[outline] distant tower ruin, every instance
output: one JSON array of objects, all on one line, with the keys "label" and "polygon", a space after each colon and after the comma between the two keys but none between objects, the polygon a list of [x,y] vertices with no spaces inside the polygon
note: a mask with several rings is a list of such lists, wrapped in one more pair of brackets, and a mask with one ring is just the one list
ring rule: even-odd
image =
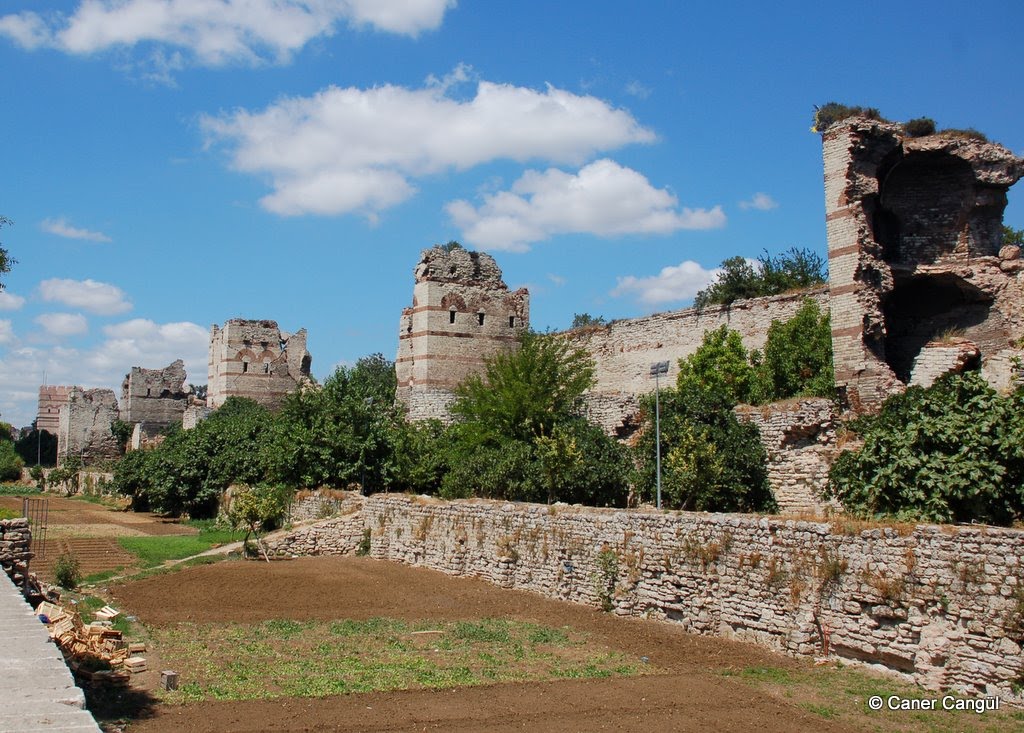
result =
[{"label": "distant tower ruin", "polygon": [[902,391],[907,384],[927,384],[943,373],[978,366],[995,387],[1008,386],[1024,332],[1024,287],[1019,248],[1002,245],[1002,217],[1008,189],[1024,175],[1024,161],[1003,147],[971,134],[953,131],[919,137],[909,136],[901,125],[855,115],[826,127],[823,133],[824,172],[832,334],[836,382],[846,407],[858,412],[877,408],[888,395]]},{"label": "distant tower ruin", "polygon": [[112,423],[120,418],[117,400],[113,391],[108,389],[83,389],[79,387],[70,387],[67,392],[67,402],[61,407],[58,434],[58,464],[63,465],[67,457],[80,457],[85,465],[119,457],[121,453],[121,448],[111,429]]},{"label": "distant tower ruin", "polygon": [[471,374],[482,372],[486,358],[515,347],[520,334],[529,327],[529,292],[525,289],[510,292],[493,257],[461,248],[436,246],[423,251],[414,272],[415,278],[412,307],[402,310],[396,368],[398,385],[397,398],[407,406],[409,420],[439,419],[448,422],[456,386]]},{"label": "distant tower ruin", "polygon": [[40,385],[39,392],[36,425],[38,430],[45,431],[54,436],[58,436],[60,421],[60,410],[67,403],[68,393],[74,387],[51,385]]},{"label": "distant tower ruin", "polygon": [[133,366],[122,382],[121,403],[122,420],[137,425],[141,442],[151,440],[169,426],[181,424],[183,414],[188,403],[188,395],[184,362],[179,359],[162,369],[146,369]]},{"label": "distant tower ruin", "polygon": [[279,407],[287,396],[310,379],[311,356],[306,349],[306,332],[304,328],[293,334],[281,331],[276,321],[260,320],[230,319],[222,328],[212,325],[210,339],[207,405],[216,410],[231,396],[245,397],[271,408]]}]

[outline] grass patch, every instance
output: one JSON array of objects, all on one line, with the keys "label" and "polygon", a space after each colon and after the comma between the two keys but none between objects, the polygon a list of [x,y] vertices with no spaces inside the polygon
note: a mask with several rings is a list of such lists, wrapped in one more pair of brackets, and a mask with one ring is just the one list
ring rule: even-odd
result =
[{"label": "grass patch", "polygon": [[[1001,733],[1021,730],[1024,712],[1003,706],[1000,711],[987,711],[982,715],[967,711],[946,711],[941,709],[941,698],[949,693],[928,691],[896,679],[870,673],[859,668],[838,664],[821,667],[796,663],[785,668],[757,667],[723,671],[723,675],[749,685],[762,692],[796,705],[815,716],[856,729],[910,733],[958,733],[965,730]],[[867,700],[876,695],[886,699],[893,695],[903,698],[934,699],[940,701],[935,711],[873,711],[868,708]]]},{"label": "grass patch", "polygon": [[171,560],[177,560],[198,554],[219,545],[241,540],[244,535],[230,530],[208,529],[201,532],[197,535],[175,535],[132,537],[119,537],[118,541],[124,549],[139,558],[141,565],[146,568],[154,567]]},{"label": "grass patch", "polygon": [[8,509],[4,508],[0,508],[0,520],[4,520],[11,519],[21,518],[21,513]]},{"label": "grass patch", "polygon": [[4,483],[0,485],[0,496],[38,496],[41,492],[36,487],[21,484]]},{"label": "grass patch", "polygon": [[317,697],[336,694],[418,688],[450,688],[494,682],[625,676],[656,671],[622,653],[590,643],[583,633],[506,619],[446,622],[413,622],[384,618],[362,620],[306,621],[274,620],[256,624],[180,624],[172,628],[149,628],[148,635],[164,661],[180,673],[183,683],[178,690],[161,694],[170,703],[210,700],[240,700],[283,697]]}]

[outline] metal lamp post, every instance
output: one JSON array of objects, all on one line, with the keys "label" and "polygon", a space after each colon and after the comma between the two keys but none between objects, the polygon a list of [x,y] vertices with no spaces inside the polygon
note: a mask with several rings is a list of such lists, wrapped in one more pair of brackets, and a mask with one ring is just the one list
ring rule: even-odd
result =
[{"label": "metal lamp post", "polygon": [[669,361],[661,361],[663,362],[652,363],[650,367],[650,375],[654,377],[656,382],[656,508],[660,510],[662,506],[661,495],[660,440],[660,386],[659,379],[660,375],[667,374],[669,366]]}]

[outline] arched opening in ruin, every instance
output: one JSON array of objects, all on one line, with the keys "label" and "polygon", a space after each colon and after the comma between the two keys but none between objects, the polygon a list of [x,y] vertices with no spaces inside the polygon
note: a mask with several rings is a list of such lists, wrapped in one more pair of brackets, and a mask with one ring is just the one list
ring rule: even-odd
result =
[{"label": "arched opening in ruin", "polygon": [[944,338],[963,337],[975,342],[983,351],[992,335],[985,332],[994,328],[994,319],[990,319],[992,300],[991,296],[952,273],[895,278],[895,287],[882,301],[886,330],[884,349],[885,360],[898,378],[905,383],[909,382],[914,361],[927,343]]},{"label": "arched opening in ruin", "polygon": [[970,163],[941,151],[904,153],[897,149],[879,167],[879,198],[872,219],[873,236],[883,247],[883,259],[892,264],[931,264],[955,250],[962,237],[967,237],[969,212],[974,202],[974,176]]}]

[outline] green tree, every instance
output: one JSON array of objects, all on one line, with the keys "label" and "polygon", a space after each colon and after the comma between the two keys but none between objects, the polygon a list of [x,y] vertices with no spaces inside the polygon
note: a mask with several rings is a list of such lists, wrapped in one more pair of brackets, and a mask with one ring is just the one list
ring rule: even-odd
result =
[{"label": "green tree", "polygon": [[575,313],[570,329],[574,329],[604,326],[606,322],[605,318],[600,316],[596,317],[592,316],[588,313]]},{"label": "green tree", "polygon": [[788,291],[808,288],[826,282],[825,263],[820,256],[808,249],[792,248],[783,254],[773,257],[766,251],[759,257],[756,265],[741,257],[728,258],[722,262],[721,273],[716,281],[698,293],[694,301],[696,307],[701,308],[715,304],[728,305],[737,300],[780,294]]},{"label": "green tree", "polygon": [[15,444],[9,440],[0,440],[0,480],[7,481],[15,481],[21,478],[21,470],[25,464],[23,460],[18,454],[15,448]]},{"label": "green tree", "polygon": [[521,337],[519,350],[496,355],[487,361],[484,376],[472,376],[457,390],[458,398],[452,410],[462,420],[445,432],[448,471],[442,479],[440,492],[445,497],[475,496],[530,501],[562,501],[622,505],[626,497],[626,479],[629,469],[627,452],[597,428],[588,425],[578,412],[582,395],[593,383],[594,365],[588,354],[557,335],[528,333]]},{"label": "green tree", "polygon": [[396,378],[393,363],[378,353],[359,360],[354,367],[341,366],[326,380],[322,388],[305,390],[293,394],[286,400],[276,424],[267,453],[267,460],[273,480],[295,486],[314,487],[322,485],[344,487],[357,483],[372,491],[386,487],[398,470],[394,453],[402,438],[398,425],[402,417],[395,405]]},{"label": "green tree", "polygon": [[1020,247],[1024,247],[1024,229],[1014,229],[1003,224],[1002,231],[1002,245],[1014,245]]},{"label": "green tree", "polygon": [[484,375],[472,375],[456,389],[457,398],[452,411],[467,423],[481,431],[484,437],[504,437],[531,443],[537,438],[551,435],[556,423],[574,413],[581,396],[594,383],[594,363],[587,353],[559,336],[527,332],[521,335],[518,349],[500,353],[487,360]]},{"label": "green tree", "polygon": [[827,313],[823,314],[815,300],[807,298],[794,316],[786,321],[774,320],[769,328],[763,356],[758,359],[757,374],[757,387],[754,391],[755,402],[762,403],[798,396],[812,396],[831,397],[835,394],[830,319]]},{"label": "green tree", "polygon": [[[10,272],[11,267],[18,262],[9,256],[8,250],[0,246],[0,275]],[[13,222],[8,218],[4,216],[0,216],[0,227],[13,225]],[[5,286],[0,278],[0,291]]]},{"label": "green tree", "polygon": [[37,427],[33,426],[32,430],[16,441],[14,446],[26,465],[32,465],[55,466],[57,455],[57,437],[45,430],[40,432]]},{"label": "green tree", "polygon": [[736,404],[750,402],[757,375],[748,360],[748,355],[739,333],[723,325],[717,329],[705,332],[702,343],[692,355],[679,362],[680,371],[677,378],[677,387],[684,392],[703,391],[723,400],[730,408]]},{"label": "green tree", "polygon": [[877,415],[861,417],[848,426],[864,440],[859,450],[841,453],[833,465],[826,497],[838,499],[846,511],[861,516],[944,522],[981,522],[1006,525],[1024,518],[1024,387],[1004,397],[996,393],[976,371],[964,375],[945,375],[928,388],[910,387],[903,394],[888,398]]},{"label": "green tree", "polygon": [[228,521],[233,529],[246,532],[243,541],[244,552],[249,555],[249,537],[254,537],[257,546],[268,563],[269,557],[260,538],[260,532],[273,528],[278,525],[285,516],[292,493],[289,488],[279,485],[260,484],[255,486],[247,486],[241,487],[233,493],[226,514]]}]

